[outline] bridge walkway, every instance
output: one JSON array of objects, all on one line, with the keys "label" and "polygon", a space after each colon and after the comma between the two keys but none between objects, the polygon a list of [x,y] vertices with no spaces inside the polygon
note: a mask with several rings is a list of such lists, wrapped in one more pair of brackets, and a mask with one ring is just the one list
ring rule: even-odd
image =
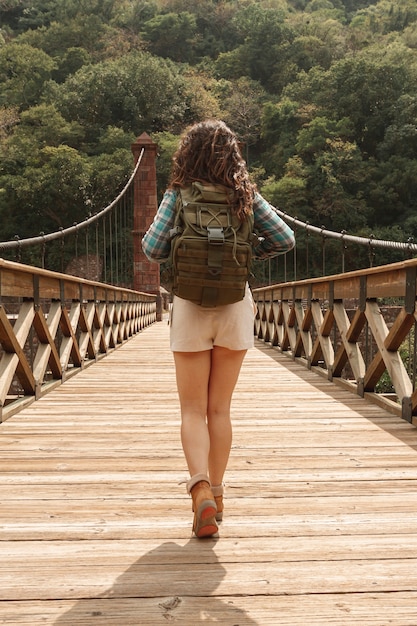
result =
[{"label": "bridge walkway", "polygon": [[226,508],[219,539],[197,540],[191,536],[191,506],[181,481],[187,478],[179,437],[179,410],[166,321],[149,327],[102,360],[71,379],[0,426],[0,625],[109,626],[218,623],[224,626],[322,626],[326,624],[341,626],[417,626],[417,428],[305,369],[287,357],[259,342],[246,358],[233,403],[234,441],[227,477]]}]

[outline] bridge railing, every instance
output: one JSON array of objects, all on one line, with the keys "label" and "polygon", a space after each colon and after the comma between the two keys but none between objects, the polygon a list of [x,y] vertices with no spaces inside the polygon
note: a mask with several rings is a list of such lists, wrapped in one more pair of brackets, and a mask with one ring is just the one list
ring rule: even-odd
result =
[{"label": "bridge railing", "polygon": [[3,421],[34,400],[116,348],[144,328],[156,321],[156,295],[144,293],[75,277],[0,259],[0,421]]},{"label": "bridge railing", "polygon": [[366,236],[350,235],[346,231],[338,232],[303,222],[279,209],[275,209],[278,215],[292,227],[295,234],[296,244],[294,248],[286,254],[274,258],[256,262],[257,266],[254,277],[258,287],[284,282],[311,278],[383,265],[410,259],[417,255],[417,245],[410,237],[406,242],[393,240],[383,240],[376,238],[372,235]]},{"label": "bridge railing", "polygon": [[416,360],[416,323],[417,259],[325,277],[283,283],[254,290],[254,296],[258,306],[258,312],[255,322],[255,335],[261,340],[333,381],[341,384],[361,396],[367,396],[410,422],[417,421]]}]

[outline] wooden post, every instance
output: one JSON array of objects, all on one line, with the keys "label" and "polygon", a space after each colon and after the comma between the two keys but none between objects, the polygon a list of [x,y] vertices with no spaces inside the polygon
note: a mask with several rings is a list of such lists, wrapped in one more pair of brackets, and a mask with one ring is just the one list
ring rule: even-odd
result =
[{"label": "wooden post", "polygon": [[144,153],[134,183],[134,205],[133,228],[133,288],[136,290],[157,295],[157,320],[162,320],[162,302],[160,292],[160,280],[159,265],[148,260],[142,251],[141,242],[144,235],[152,221],[157,210],[156,155],[157,157],[157,146],[147,133],[142,133],[131,146],[136,164],[143,147]]}]

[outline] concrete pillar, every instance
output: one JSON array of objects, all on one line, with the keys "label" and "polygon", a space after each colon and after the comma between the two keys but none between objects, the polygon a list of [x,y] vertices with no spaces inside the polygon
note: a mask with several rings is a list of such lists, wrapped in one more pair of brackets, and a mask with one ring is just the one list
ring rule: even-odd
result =
[{"label": "concrete pillar", "polygon": [[133,289],[158,295],[157,319],[162,319],[162,305],[160,293],[160,280],[159,265],[148,260],[142,251],[141,242],[142,238],[152,221],[158,207],[157,196],[156,168],[157,146],[147,133],[142,133],[131,146],[134,157],[135,165],[144,147],[144,152],[134,182],[134,205],[133,228]]}]

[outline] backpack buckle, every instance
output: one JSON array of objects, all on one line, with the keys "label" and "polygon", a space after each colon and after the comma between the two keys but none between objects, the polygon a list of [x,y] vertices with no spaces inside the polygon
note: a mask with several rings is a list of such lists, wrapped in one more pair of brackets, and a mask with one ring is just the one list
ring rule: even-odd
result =
[{"label": "backpack buckle", "polygon": [[207,227],[208,235],[208,240],[209,244],[219,245],[223,244],[225,239],[224,236],[223,228],[219,227]]},{"label": "backpack buckle", "polygon": [[172,239],[183,232],[183,229],[179,226],[175,226],[175,227],[169,230],[169,237],[170,241]]}]

